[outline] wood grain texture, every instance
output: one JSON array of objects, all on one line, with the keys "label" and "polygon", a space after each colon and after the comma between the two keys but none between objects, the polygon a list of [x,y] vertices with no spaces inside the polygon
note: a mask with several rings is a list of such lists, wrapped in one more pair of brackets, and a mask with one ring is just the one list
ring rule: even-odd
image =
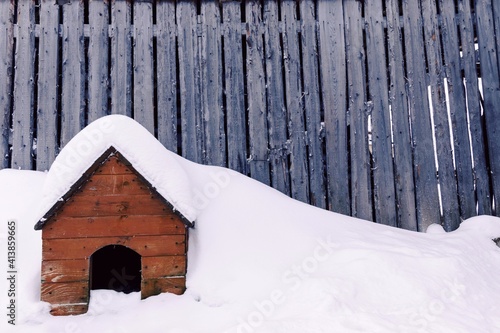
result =
[{"label": "wood grain texture", "polygon": [[43,246],[44,260],[64,260],[88,258],[97,250],[108,245],[122,245],[128,247],[143,256],[158,256],[181,255],[185,253],[186,244],[184,235],[156,235],[154,236],[132,236],[110,237],[84,238],[58,239],[47,239],[43,240]]},{"label": "wood grain texture", "polygon": [[51,282],[51,283],[74,282],[79,281],[88,283],[89,275],[89,259],[75,259],[73,260],[43,260],[42,265],[41,272],[42,284]]},{"label": "wood grain texture", "polygon": [[182,235],[187,233],[186,228],[177,215],[172,213],[163,215],[131,215],[113,216],[91,217],[70,217],[62,215],[58,215],[52,218],[43,229],[43,239],[68,238],[93,237],[133,236],[152,235]]},{"label": "wood grain texture", "polygon": [[[485,118],[487,143],[488,143],[490,176],[492,183],[492,192],[494,201],[499,203],[500,197],[500,153],[500,140],[497,139],[500,134],[500,117],[498,117],[498,112],[500,105],[500,74],[499,70],[498,57],[496,50],[496,42],[494,34],[494,23],[493,6],[491,2],[486,0],[479,0],[475,2],[476,19],[480,64],[480,70],[482,81],[484,104],[483,106]],[[496,216],[500,216],[500,209],[496,209],[494,212]]]},{"label": "wood grain texture", "polygon": [[283,58],[279,30],[278,3],[273,1],[264,2],[264,19],[266,22],[264,31],[267,97],[268,125],[269,149],[269,157],[271,168],[271,185],[276,189],[290,196],[290,185],[288,156],[289,152],[287,142],[287,119],[284,95],[284,89],[282,77]]},{"label": "wood grain texture", "polygon": [[153,72],[154,68],[153,63],[153,14],[152,3],[146,2],[134,2],[133,19],[134,26],[133,41],[133,59],[134,63],[133,70],[133,113],[134,119],[147,129],[153,136],[155,133],[155,125],[156,121],[155,116],[154,93],[154,76]]},{"label": "wood grain texture", "polygon": [[379,223],[397,227],[396,197],[395,191],[392,149],[391,126],[391,118],[389,104],[388,69],[386,65],[386,54],[384,42],[385,38],[383,23],[383,9],[381,0],[373,0],[365,4],[365,15],[369,17],[365,30],[366,37],[368,66],[367,70],[369,90],[368,100],[372,103],[371,118],[372,164],[375,220]]},{"label": "wood grain texture", "polygon": [[132,56],[131,23],[131,2],[127,1],[112,0],[112,20],[111,57],[111,93],[112,97],[111,108],[111,113],[132,116]]},{"label": "wood grain texture", "polygon": [[326,150],[328,152],[326,156],[328,209],[343,214],[350,215],[351,209],[350,192],[349,188],[350,180],[349,175],[347,119],[346,62],[343,11],[343,1],[318,0],[319,52],[321,87],[321,96],[323,101]]},{"label": "wood grain texture", "polygon": [[227,141],[228,167],[244,174],[247,174],[246,131],[245,105],[244,103],[244,79],[243,64],[240,3],[235,1],[222,2],[224,25],[224,40],[225,82]]},{"label": "wood grain texture", "polygon": [[348,80],[348,86],[349,102],[348,106],[350,113],[350,139],[351,179],[351,214],[356,217],[368,220],[373,220],[372,205],[371,195],[372,191],[370,170],[371,166],[368,137],[368,111],[366,100],[366,87],[365,78],[366,70],[364,65],[365,57],[365,53],[363,43],[363,20],[361,16],[362,4],[358,1],[354,0],[344,1],[345,32],[346,40],[346,50],[347,58],[351,60],[347,62]]},{"label": "wood grain texture", "polygon": [[88,67],[88,121],[89,123],[108,114],[108,87],[109,83],[108,72],[108,48],[110,47],[108,35],[109,5],[108,1],[92,0],[89,3],[89,23],[90,31],[88,51],[88,58],[89,62]]},{"label": "wood grain texture", "polygon": [[450,123],[448,117],[446,98],[446,94],[444,84],[444,69],[442,61],[443,56],[439,36],[441,33],[439,28],[436,5],[436,0],[425,0],[421,2],[422,8],[422,14],[424,29],[424,38],[426,45],[425,49],[428,63],[429,79],[431,95],[432,114],[434,125],[435,146],[438,164],[438,179],[440,187],[440,193],[442,209],[442,215],[443,225],[445,229],[450,231],[456,229],[460,223],[460,216],[457,192],[457,181],[455,174],[452,152],[451,142]]},{"label": "wood grain texture", "polygon": [[13,83],[13,75],[14,71],[13,62],[14,40],[14,26],[13,22],[14,16],[14,0],[9,1],[0,1],[0,45],[3,45],[0,48],[0,168],[6,168],[10,166],[10,157],[9,140],[11,113],[10,111],[12,103],[11,94]]},{"label": "wood grain texture", "polygon": [[262,7],[260,1],[253,0],[246,2],[246,15],[247,29],[246,34],[247,74],[246,78],[247,82],[248,106],[249,153],[248,168],[251,177],[267,185],[270,185],[270,167],[268,157],[268,128],[266,102],[266,84],[264,54],[263,26]]},{"label": "wood grain texture", "polygon": [[156,79],[157,77],[157,88],[158,140],[170,151],[177,152],[178,147],[177,130],[178,117],[177,112],[177,90],[178,86],[177,75],[178,68],[177,63],[176,36],[175,9],[175,5],[174,1],[159,1],[156,8],[157,48],[156,56],[157,68]]},{"label": "wood grain texture", "polygon": [[58,83],[59,41],[59,7],[55,0],[46,0],[41,2],[40,7],[40,28],[39,49],[38,87],[37,120],[37,138],[36,161],[37,170],[48,170],[53,162],[58,151],[58,132],[57,128],[58,120],[58,91],[57,87]]},{"label": "wood grain texture", "polygon": [[222,42],[221,35],[222,31],[221,22],[221,12],[218,1],[213,0],[201,2],[201,20],[202,24],[201,43],[201,79],[202,101],[202,110],[204,129],[204,136],[206,159],[206,163],[210,165],[225,166],[227,165],[225,114],[223,99],[224,86],[223,81]]},{"label": "wood grain texture", "polygon": [[156,257],[146,257],[142,258],[142,279],[145,280],[163,278],[177,276],[186,276],[186,270],[187,260],[186,256],[158,256]]},{"label": "wood grain texture", "polygon": [[159,198],[153,195],[138,195],[116,196],[105,196],[99,197],[76,194],[71,197],[59,211],[59,214],[65,214],[66,216],[81,217],[108,216],[135,215],[161,215],[166,213],[170,210]]},{"label": "wood grain texture", "polygon": [[171,277],[169,278],[165,278],[151,279],[143,280],[141,284],[141,297],[142,299],[146,298],[150,296],[157,295],[161,293],[168,292],[179,295],[183,294],[186,288],[185,285],[185,277]]},{"label": "wood grain texture", "polygon": [[103,163],[103,164],[98,167],[95,173],[97,175],[129,175],[134,174],[129,166],[124,164],[118,157],[114,156],[112,156]]},{"label": "wood grain texture", "polygon": [[78,1],[76,2],[68,2],[62,6],[63,16],[63,29],[62,48],[63,64],[62,69],[61,132],[60,144],[62,148],[85,126],[85,75],[84,24],[84,9],[83,2]]},{"label": "wood grain texture", "polygon": [[89,298],[89,285],[88,281],[76,281],[72,282],[49,283],[49,282],[42,283],[41,290],[41,300],[47,302],[51,304],[72,304],[87,303]]},{"label": "wood grain texture", "polygon": [[433,133],[431,125],[429,101],[427,91],[426,69],[423,34],[421,33],[423,26],[420,3],[413,1],[404,1],[403,6],[403,16],[406,64],[407,68],[406,76],[408,83],[408,99],[412,132],[413,163],[415,187],[417,221],[418,231],[424,231],[434,221],[440,221],[440,214],[439,199],[437,187],[437,172],[434,157]]},{"label": "wood grain texture", "polygon": [[282,19],[284,26],[284,31],[282,35],[283,43],[283,61],[286,111],[287,112],[288,141],[290,184],[290,191],[291,197],[304,202],[309,202],[309,177],[307,151],[306,145],[304,113],[304,95],[302,87],[302,72],[299,37],[298,31],[299,27],[299,23],[297,20],[297,10],[295,1],[282,1],[281,6]]},{"label": "wood grain texture", "polygon": [[67,305],[67,304],[62,305],[56,304],[58,305],[51,305],[51,309],[50,314],[54,316],[59,316],[78,315],[86,313],[88,310],[88,303],[81,303],[77,304],[71,304]]},{"label": "wood grain texture", "polygon": [[477,201],[477,213],[490,215],[492,210],[489,175],[487,168],[486,157],[486,143],[484,139],[486,131],[484,124],[484,118],[481,111],[478,75],[476,67],[476,56],[474,38],[474,23],[470,3],[464,0],[459,0],[458,4],[461,15],[459,23],[462,51],[462,60],[466,93],[467,97],[467,107],[469,122],[474,169],[475,196]]},{"label": "wood grain texture", "polygon": [[148,188],[135,174],[121,174],[117,175],[113,174],[110,175],[94,174],[77,193],[87,196],[114,196],[125,195],[123,196],[132,195],[147,195],[151,193]]},{"label": "wood grain texture", "polygon": [[203,144],[202,139],[203,127],[201,115],[199,111],[201,109],[200,76],[197,25],[196,5],[190,1],[182,0],[177,3],[176,10],[176,14],[178,26],[178,35],[179,73],[180,101],[181,124],[182,134],[181,133],[182,156],[194,162],[203,162]]},{"label": "wood grain texture", "polygon": [[496,43],[496,48],[497,56],[498,66],[500,69],[500,56],[498,55],[500,52],[500,9],[498,5],[494,2],[493,3],[493,17],[495,29]]},{"label": "wood grain texture", "polygon": [[410,119],[408,105],[407,83],[405,77],[403,48],[401,27],[398,0],[388,0],[386,4],[387,26],[387,43],[389,70],[389,78],[390,82],[389,95],[392,119],[392,126],[394,158],[394,175],[398,226],[405,229],[416,231],[418,227],[417,222],[415,199],[415,191],[413,174],[412,153],[412,148],[410,136]]},{"label": "wood grain texture", "polygon": [[323,151],[324,137],[322,132],[321,113],[321,105],[319,81],[318,47],[317,42],[318,38],[318,34],[316,22],[316,8],[314,0],[305,0],[300,2],[300,12],[302,20],[301,33],[302,66],[303,84],[303,101],[305,112],[305,122],[308,166],[309,188],[309,201],[311,204],[321,208],[326,208],[326,194],[325,163]]},{"label": "wood grain texture", "polygon": [[[460,219],[463,220],[476,215],[476,207],[474,188],[474,179],[472,161],[471,143],[469,139],[469,126],[467,116],[466,95],[461,72],[460,51],[459,47],[460,43],[457,28],[457,20],[455,20],[455,5],[446,1],[440,0],[439,5],[442,13],[441,34],[444,58],[447,84],[449,98],[448,99],[450,116],[452,128],[454,158],[456,169],[457,187]],[[456,221],[452,221],[451,229],[458,228],[460,221],[458,218]]]},{"label": "wood grain texture", "polygon": [[16,42],[15,55],[15,60],[16,72],[14,78],[14,93],[12,121],[12,161],[11,167],[16,169],[21,168],[32,169],[33,163],[32,155],[33,153],[33,124],[34,94],[34,64],[33,57],[35,53],[35,38],[34,34],[35,14],[35,9],[33,1],[24,1],[19,3],[17,7],[18,27],[18,37]]}]

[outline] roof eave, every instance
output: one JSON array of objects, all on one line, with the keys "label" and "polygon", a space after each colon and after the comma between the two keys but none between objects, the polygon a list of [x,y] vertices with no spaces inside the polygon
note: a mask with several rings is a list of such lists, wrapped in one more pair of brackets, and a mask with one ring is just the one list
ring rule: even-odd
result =
[{"label": "roof eave", "polygon": [[135,174],[161,199],[163,203],[169,207],[182,221],[188,228],[194,228],[195,222],[188,219],[157,191],[155,187],[140,174],[133,166],[117,149],[112,146],[110,146],[82,175],[59,200],[54,204],[34,226],[34,230],[42,230],[44,226],[65,203],[85,182],[109,157],[118,153],[119,153],[118,158],[132,169]]}]

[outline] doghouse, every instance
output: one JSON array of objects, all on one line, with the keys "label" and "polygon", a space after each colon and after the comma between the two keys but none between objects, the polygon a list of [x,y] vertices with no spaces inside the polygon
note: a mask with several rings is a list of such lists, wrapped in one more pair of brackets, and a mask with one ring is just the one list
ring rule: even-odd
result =
[{"label": "doghouse", "polygon": [[71,188],[45,215],[36,225],[35,229],[42,230],[42,247],[41,300],[51,303],[51,312],[54,316],[87,313],[91,289],[109,289],[126,292],[140,291],[142,299],[165,292],[180,294],[184,292],[187,267],[187,249],[188,231],[194,222],[187,219],[156,191],[154,185],[149,183],[119,151],[112,147],[101,155]]}]

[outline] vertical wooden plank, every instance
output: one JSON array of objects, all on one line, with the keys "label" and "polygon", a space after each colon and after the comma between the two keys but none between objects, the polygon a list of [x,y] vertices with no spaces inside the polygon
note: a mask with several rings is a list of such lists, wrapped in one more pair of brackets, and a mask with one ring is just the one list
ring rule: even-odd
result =
[{"label": "vertical wooden plank", "polygon": [[303,109],[303,97],[301,77],[300,49],[298,32],[299,26],[297,19],[297,13],[296,2],[292,0],[284,0],[281,5],[282,20],[284,25],[283,36],[283,58],[285,78],[287,120],[288,128],[288,139],[291,197],[304,202],[309,202],[309,186],[306,145],[304,116]]},{"label": "vertical wooden plank", "polygon": [[309,186],[310,196],[309,200],[311,204],[321,208],[326,208],[325,180],[324,175],[325,171],[324,167],[325,163],[322,149],[323,143],[323,137],[321,131],[321,110],[319,80],[318,58],[317,35],[316,19],[315,15],[316,11],[314,0],[304,0],[300,2],[300,10],[302,22],[301,31],[302,66],[303,78],[303,96],[305,112],[305,126],[307,132],[306,141],[308,148],[307,153],[309,172]]},{"label": "vertical wooden plank", "polygon": [[1,1],[0,4],[0,124],[1,128],[0,137],[0,169],[9,167],[9,138],[12,100],[11,96],[12,88],[12,80],[14,68],[12,63],[14,46],[13,22],[14,16],[14,0],[9,1]]},{"label": "vertical wooden plank", "polygon": [[[202,109],[205,134],[206,163],[211,165],[226,166],[226,138],[224,121],[223,98],[223,79],[222,75],[223,71],[221,37],[221,15],[218,2],[214,0],[202,2],[201,6],[201,17],[203,26],[202,33],[202,49],[201,58],[202,64],[201,69]],[[241,115],[244,110],[237,110]],[[242,132],[237,134],[244,138]],[[237,89],[231,86],[229,90]],[[238,34],[239,30],[234,33]],[[232,138],[234,141],[234,133]]]},{"label": "vertical wooden plank", "polygon": [[438,164],[438,177],[440,188],[442,208],[442,220],[445,230],[450,231],[454,230],[458,227],[460,223],[457,182],[454,169],[450,134],[445,91],[444,84],[444,70],[442,62],[442,55],[436,5],[436,0],[421,0],[423,20],[425,47],[428,65],[434,125],[434,132],[436,140],[436,148]]},{"label": "vertical wooden plank", "polygon": [[461,15],[459,23],[460,31],[464,72],[467,98],[467,107],[469,118],[469,124],[471,135],[471,142],[473,155],[475,191],[477,203],[477,213],[490,215],[492,211],[490,188],[486,159],[485,136],[484,122],[481,112],[478,77],[477,78],[476,59],[474,36],[474,25],[471,11],[470,2],[466,0],[459,0],[459,11]]},{"label": "vertical wooden plank", "polygon": [[344,13],[347,62],[349,103],[348,107],[350,112],[350,141],[351,149],[350,153],[351,163],[351,205],[352,215],[367,220],[373,220],[371,188],[371,169],[369,152],[368,133],[368,113],[366,100],[365,77],[365,70],[364,66],[365,58],[365,53],[363,43],[363,32],[362,3],[356,0],[344,1]]},{"label": "vertical wooden plank", "polygon": [[43,0],[40,5],[40,26],[38,84],[37,134],[37,170],[48,170],[55,158],[58,148],[57,122],[58,116],[57,111],[58,95],[57,84],[58,86],[59,34],[59,7],[55,0]]},{"label": "vertical wooden plank", "polygon": [[326,149],[326,153],[328,208],[341,214],[350,215],[349,169],[347,140],[346,67],[343,9],[343,1],[318,0],[319,47],[320,63],[321,94],[323,102],[324,114]]},{"label": "vertical wooden plank", "polygon": [[248,107],[249,145],[249,172],[251,177],[267,185],[270,185],[270,171],[268,157],[268,139],[267,135],[268,131],[267,123],[266,100],[266,89],[264,59],[262,8],[260,1],[256,0],[250,0],[246,2],[246,23],[247,80]]},{"label": "vertical wooden plank", "polygon": [[389,74],[390,82],[389,97],[392,117],[394,160],[394,174],[396,194],[398,226],[405,229],[417,231],[417,221],[415,201],[415,191],[413,174],[412,155],[412,149],[410,139],[410,130],[408,105],[404,67],[403,45],[399,11],[399,0],[387,0],[386,3],[388,56],[389,58]]},{"label": "vertical wooden plank", "polygon": [[111,107],[111,113],[132,116],[132,50],[130,24],[131,26],[131,2],[119,0],[112,0],[112,21],[111,56],[111,94],[112,98]]},{"label": "vertical wooden plank", "polygon": [[[493,7],[491,2],[487,0],[477,0],[475,3],[480,62],[480,69],[482,81],[484,102],[484,112],[486,124],[488,148],[489,154],[489,166],[493,187],[493,198],[496,204],[500,202],[500,140],[498,140],[500,133],[500,118],[498,115],[500,108],[500,78],[495,37],[493,33],[494,29]],[[500,209],[495,209],[495,215],[500,216]]]},{"label": "vertical wooden plank", "polygon": [[223,9],[224,33],[225,86],[226,108],[228,168],[247,174],[246,149],[246,127],[244,97],[244,79],[242,47],[241,18],[240,1],[228,1],[222,3]]},{"label": "vertical wooden plank", "polygon": [[282,77],[282,49],[280,43],[280,37],[278,21],[278,1],[264,1],[265,41],[265,57],[266,61],[268,120],[269,142],[269,158],[271,166],[271,183],[273,187],[288,195],[290,194],[289,173],[289,169],[287,157],[288,153],[286,118],[286,113]]},{"label": "vertical wooden plank", "polygon": [[151,134],[155,134],[154,90],[153,61],[153,15],[151,2],[134,2],[133,21],[134,25],[133,62],[134,63],[133,70],[133,107],[134,119],[146,128]]},{"label": "vertical wooden plank", "polygon": [[20,1],[17,8],[18,34],[15,53],[14,99],[13,121],[12,132],[13,136],[12,143],[12,168],[32,169],[33,162],[32,158],[33,134],[34,82],[34,67],[35,47],[34,24],[35,26],[34,7],[33,1]]},{"label": "vertical wooden plank", "polygon": [[109,5],[108,0],[91,0],[89,3],[89,22],[90,30],[88,56],[89,61],[88,86],[88,102],[89,106],[88,115],[88,121],[89,123],[108,114],[108,86],[109,82],[108,75],[108,49],[109,45],[108,38],[108,24],[109,20],[108,7]]},{"label": "vertical wooden plank", "polygon": [[386,60],[386,54],[384,42],[386,38],[383,25],[383,9],[381,0],[373,0],[365,3],[367,52],[368,62],[368,79],[370,91],[369,98],[373,104],[372,117],[372,134],[373,182],[375,221],[392,226],[397,226],[397,220],[394,177],[392,153],[391,124],[389,105],[389,93]]},{"label": "vertical wooden plank", "polygon": [[436,170],[434,159],[434,148],[432,140],[432,134],[429,104],[427,93],[427,89],[424,46],[422,33],[423,27],[420,4],[416,1],[403,0],[403,17],[405,48],[405,56],[407,68],[406,76],[408,83],[408,92],[412,134],[414,175],[416,198],[417,222],[419,231],[425,231],[428,225],[440,222],[440,211],[437,187]]},{"label": "vertical wooden plank", "polygon": [[443,46],[444,57],[449,99],[449,106],[452,124],[458,195],[460,207],[460,218],[463,220],[476,215],[476,203],[474,189],[474,182],[471,151],[471,144],[469,136],[465,92],[461,72],[459,41],[457,30],[457,22],[455,14],[455,3],[448,1],[440,0],[441,15],[442,19],[441,28],[441,35]]},{"label": "vertical wooden plank", "polygon": [[176,12],[178,31],[179,75],[181,115],[182,156],[190,160],[196,162],[202,162],[203,158],[203,145],[201,140],[202,126],[200,115],[201,101],[199,92],[200,75],[198,51],[197,16],[195,4],[190,1],[182,0],[177,3]]},{"label": "vertical wooden plank", "polygon": [[67,2],[62,6],[63,12],[63,31],[62,50],[63,54],[62,77],[62,97],[61,128],[61,148],[79,132],[84,127],[85,93],[85,66],[84,43],[84,7],[82,1]]},{"label": "vertical wooden plank", "polygon": [[497,58],[499,70],[500,70],[500,5],[497,0],[496,2],[492,0],[493,8],[494,24],[495,28],[496,44],[497,54]]},{"label": "vertical wooden plank", "polygon": [[177,75],[176,34],[175,11],[175,1],[158,1],[156,10],[157,21],[157,52],[156,56],[157,66],[157,95],[158,129],[158,140],[168,149],[176,153],[178,146],[177,137],[177,123],[178,119],[177,114]]}]

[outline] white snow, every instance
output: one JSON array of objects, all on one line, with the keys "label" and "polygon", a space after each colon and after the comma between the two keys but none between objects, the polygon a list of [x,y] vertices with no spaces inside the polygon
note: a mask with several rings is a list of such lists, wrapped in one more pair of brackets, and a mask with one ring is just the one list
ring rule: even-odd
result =
[{"label": "white snow", "polygon": [[[50,202],[66,190],[66,186],[93,162],[107,147],[103,143],[89,159],[75,164],[79,171],[70,171],[62,184],[49,173],[12,170],[0,170],[0,249],[6,249],[7,220],[17,220],[18,243],[17,326],[7,325],[6,307],[8,303],[6,278],[0,278],[0,308],[4,309],[0,322],[0,332],[88,332],[121,333],[144,332],[201,333],[222,332],[226,333],[389,332],[441,333],[500,332],[500,250],[491,239],[500,237],[500,218],[484,216],[465,220],[457,231],[445,234],[439,226],[431,226],[428,233],[415,233],[368,222],[318,209],[296,201],[247,177],[223,168],[198,165],[153,146],[151,138],[146,135],[134,139],[136,125],[117,117],[110,119],[115,129],[107,137],[142,172],[148,173],[152,184],[161,183],[167,178],[174,183],[165,182],[161,193],[185,204],[184,210],[196,216],[196,228],[190,230],[188,261],[187,290],[183,296],[164,294],[141,300],[137,293],[127,295],[111,291],[92,291],[89,313],[80,316],[54,317],[49,314],[49,305],[39,301],[41,248],[41,232],[32,229],[39,216],[39,204]],[[7,274],[6,254],[0,261],[0,273]],[[53,191],[41,190],[52,186],[58,187],[50,199],[42,199]],[[128,136],[120,129],[127,125]],[[68,154],[63,151],[57,163]]]},{"label": "white snow", "polygon": [[147,180],[156,187],[156,190],[189,220],[194,222],[197,213],[192,203],[192,196],[190,183],[186,174],[177,162],[178,156],[170,152],[159,143],[147,130],[132,119],[121,115],[113,115],[98,119],[92,123],[75,136],[62,150],[52,165],[48,173],[37,218],[41,219],[44,215],[70,188],[82,175],[106,150],[112,146],[118,150],[135,168]]}]

